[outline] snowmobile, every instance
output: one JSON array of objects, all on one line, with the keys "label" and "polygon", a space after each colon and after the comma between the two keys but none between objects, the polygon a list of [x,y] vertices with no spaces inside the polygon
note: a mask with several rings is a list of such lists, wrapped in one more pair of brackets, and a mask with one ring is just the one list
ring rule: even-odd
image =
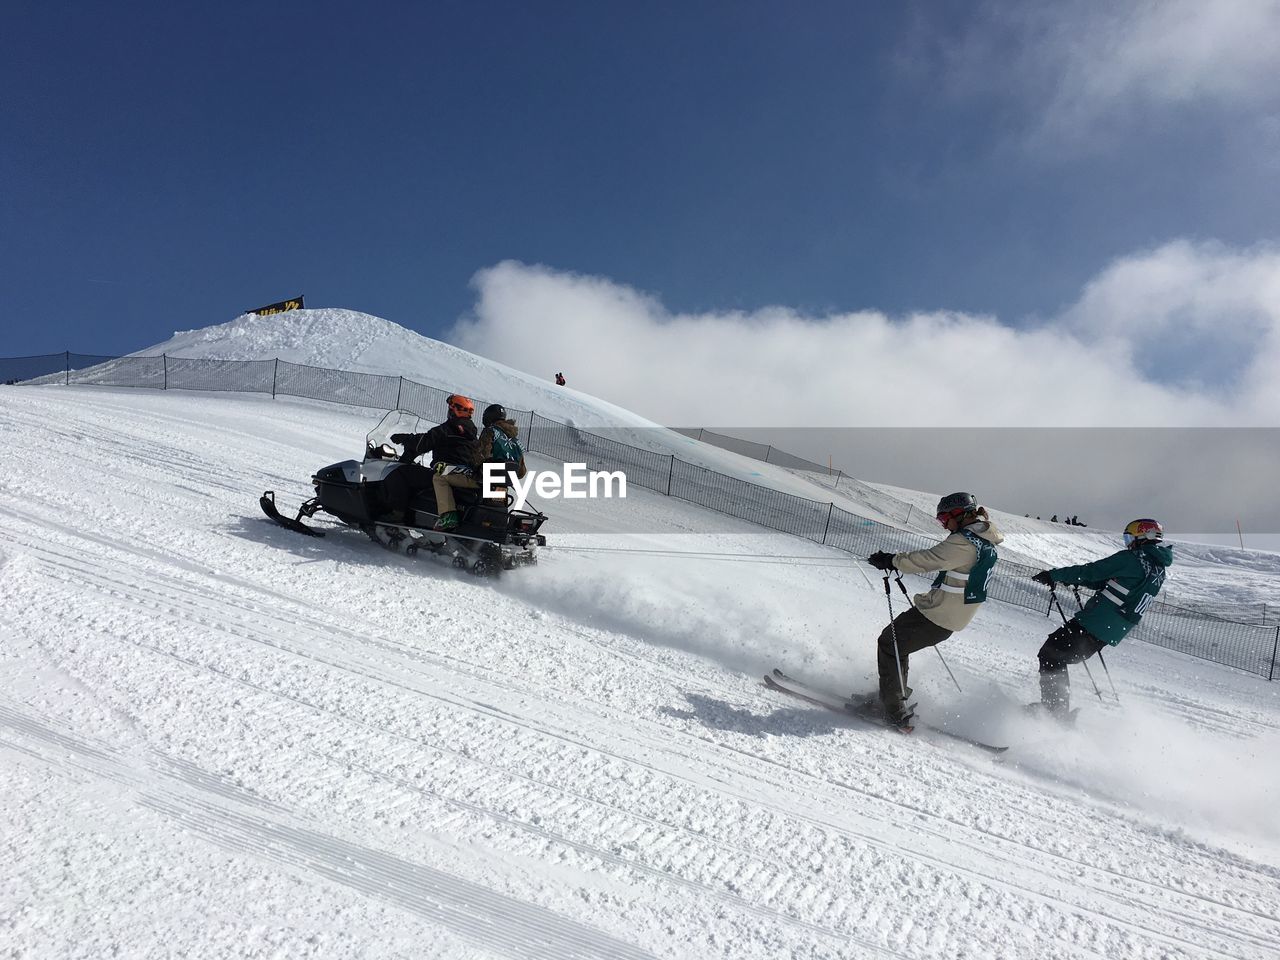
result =
[{"label": "snowmobile", "polygon": [[392,435],[426,432],[418,416],[410,412],[397,409],[386,414],[366,438],[364,460],[348,460],[320,468],[311,478],[317,495],[303,503],[293,519],[279,512],[273,490],[264,491],[259,504],[268,517],[290,530],[319,538],[324,532],[303,522],[322,511],[359,530],[388,549],[413,556],[423,552],[450,558],[455,566],[481,576],[492,576],[521,565],[537,563],[537,547],[546,545],[545,537],[537,531],[548,517],[537,511],[509,509],[514,498],[508,487],[505,501],[480,498],[480,492],[454,488],[460,520],[456,529],[448,532],[432,529],[439,517],[432,487],[415,492],[407,516],[392,518],[383,487],[387,477],[415,459],[390,439]]}]

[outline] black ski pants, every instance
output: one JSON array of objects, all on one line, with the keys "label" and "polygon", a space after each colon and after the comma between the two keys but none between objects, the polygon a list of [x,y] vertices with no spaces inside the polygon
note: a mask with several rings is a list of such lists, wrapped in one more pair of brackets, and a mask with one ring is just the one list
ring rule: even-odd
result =
[{"label": "black ski pants", "polygon": [[[901,708],[904,703],[902,685],[906,684],[908,673],[908,658],[910,654],[938,644],[950,636],[952,632],[933,623],[917,609],[912,607],[896,617],[891,624],[886,626],[878,638],[878,665],[880,698],[885,707],[893,712]],[[895,664],[894,647],[895,634],[898,657]],[[899,664],[901,669],[901,686],[898,671]]]},{"label": "black ski pants", "polygon": [[415,494],[423,489],[432,489],[434,472],[418,463],[406,463],[387,474],[383,484],[383,494],[390,511],[403,513],[408,510]]},{"label": "black ski pants", "polygon": [[1084,662],[1106,646],[1081,625],[1077,619],[1073,618],[1048,636],[1038,653],[1042,701],[1054,716],[1066,716],[1070,709],[1070,686],[1067,668],[1069,664]]}]

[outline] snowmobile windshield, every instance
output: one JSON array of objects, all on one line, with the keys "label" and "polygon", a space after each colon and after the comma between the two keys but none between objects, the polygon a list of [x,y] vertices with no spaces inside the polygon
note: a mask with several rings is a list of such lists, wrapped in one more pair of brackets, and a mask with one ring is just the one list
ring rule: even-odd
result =
[{"label": "snowmobile windshield", "polygon": [[391,440],[392,435],[403,434],[412,434],[422,432],[421,418],[411,412],[403,410],[393,410],[384,415],[377,425],[367,434],[365,459],[393,459],[401,453],[403,448]]}]

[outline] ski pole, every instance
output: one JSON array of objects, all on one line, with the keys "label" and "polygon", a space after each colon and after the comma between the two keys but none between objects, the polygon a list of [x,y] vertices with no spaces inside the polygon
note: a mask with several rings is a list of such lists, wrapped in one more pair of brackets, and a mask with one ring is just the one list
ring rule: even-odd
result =
[{"label": "ski pole", "polygon": [[[936,643],[933,648],[939,657],[953,682],[956,686],[958,691],[963,693],[962,688],[940,651],[939,647]],[[904,585],[900,572],[895,578],[899,588],[910,604],[910,596]]]},{"label": "ski pole", "polygon": [[1067,618],[1059,601],[1056,594],[1056,585],[1050,585],[1051,597],[1051,602],[1052,606],[1056,607],[1063,621],[1064,625],[1068,622]]},{"label": "ski pole", "polygon": [[905,680],[902,673],[902,666],[897,637],[892,606],[892,595],[890,585],[890,576],[887,571],[884,575],[884,589],[887,601],[890,619],[889,624],[894,650],[894,655],[903,703],[905,704],[907,698]]},{"label": "ski pole", "polygon": [[942,655],[937,644],[932,647],[938,655],[943,665],[959,692],[964,693],[961,687],[946,661]]},{"label": "ski pole", "polygon": [[[1056,584],[1051,584],[1050,587],[1052,603],[1058,610],[1065,626],[1068,621],[1056,594]],[[1082,659],[1082,663],[1100,701],[1104,699],[1100,689],[1096,683],[1086,661]]]},{"label": "ski pole", "polygon": [[1087,674],[1094,688],[1096,694],[1100,702],[1105,702],[1101,691],[1093,677],[1090,668],[1088,667],[1087,660],[1080,661],[1085,668]]},{"label": "ski pole", "polygon": [[1101,662],[1117,703],[1121,702],[1116,687],[1107,667],[1105,660],[1102,655],[1101,649],[1099,648],[1098,655]]}]

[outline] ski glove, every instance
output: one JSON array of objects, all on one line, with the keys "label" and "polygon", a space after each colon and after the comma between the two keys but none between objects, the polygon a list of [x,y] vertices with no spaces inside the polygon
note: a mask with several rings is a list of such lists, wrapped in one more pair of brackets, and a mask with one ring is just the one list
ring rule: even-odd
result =
[{"label": "ski glove", "polygon": [[885,551],[878,551],[870,555],[867,561],[870,565],[879,570],[888,571],[895,570],[892,553]]},{"label": "ski glove", "polygon": [[1046,570],[1036,574],[1031,578],[1036,582],[1049,587],[1053,586],[1055,582],[1050,572]]},{"label": "ski glove", "polygon": [[390,436],[390,441],[395,444],[404,445],[412,438],[412,434],[397,433]]}]

